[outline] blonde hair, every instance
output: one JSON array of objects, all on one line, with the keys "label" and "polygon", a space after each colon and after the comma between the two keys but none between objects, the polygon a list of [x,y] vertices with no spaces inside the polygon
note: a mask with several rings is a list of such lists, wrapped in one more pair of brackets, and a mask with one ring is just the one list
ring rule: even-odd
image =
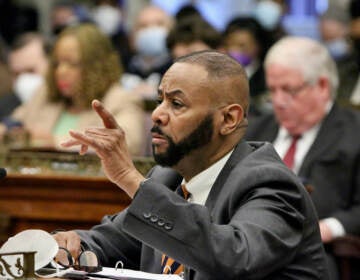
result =
[{"label": "blonde hair", "polygon": [[56,41],[50,58],[50,64],[46,79],[47,83],[48,95],[50,102],[57,102],[65,100],[56,85],[55,78],[55,71],[57,62],[54,51],[56,45],[63,37],[70,36],[75,37],[79,44],[81,59],[80,65],[81,69],[81,76],[82,80],[80,84],[79,90],[74,97],[73,102],[77,105],[84,108],[90,108],[92,99],[102,99],[111,85],[119,81],[122,70],[120,59],[115,51],[109,38],[98,29],[95,25],[87,23],[69,27],[62,31]]}]

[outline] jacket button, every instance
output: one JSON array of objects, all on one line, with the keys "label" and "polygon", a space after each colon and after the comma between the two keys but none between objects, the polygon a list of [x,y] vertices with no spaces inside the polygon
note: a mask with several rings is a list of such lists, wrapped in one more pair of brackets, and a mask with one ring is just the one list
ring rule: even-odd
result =
[{"label": "jacket button", "polygon": [[164,228],[167,230],[171,230],[173,228],[173,224],[169,222],[167,222],[166,224],[165,222]]},{"label": "jacket button", "polygon": [[152,215],[150,219],[151,222],[156,223],[158,220],[159,219],[157,215]]},{"label": "jacket button", "polygon": [[157,226],[163,227],[165,225],[165,221],[164,220],[160,218],[157,223],[159,225]]},{"label": "jacket button", "polygon": [[151,213],[149,212],[145,212],[144,211],[143,216],[145,219],[149,219],[151,217]]}]

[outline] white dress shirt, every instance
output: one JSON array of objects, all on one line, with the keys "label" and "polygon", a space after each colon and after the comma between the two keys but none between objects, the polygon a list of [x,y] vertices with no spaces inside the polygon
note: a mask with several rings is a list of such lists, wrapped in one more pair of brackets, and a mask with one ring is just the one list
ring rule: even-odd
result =
[{"label": "white dress shirt", "polygon": [[233,150],[227,154],[215,163],[205,170],[198,174],[187,182],[183,180],[182,184],[185,184],[186,188],[189,192],[190,196],[188,200],[189,202],[196,203],[201,205],[205,205],[206,200],[214,183],[220,172],[226,163],[233,151]]},{"label": "white dress shirt", "polygon": [[[305,157],[314,141],[321,126],[322,125],[318,124],[313,127],[301,135],[301,138],[299,138],[296,145],[296,149],[294,157],[294,161],[293,172],[297,174]],[[273,144],[277,152],[282,159],[285,155],[291,144],[292,140],[292,136],[288,133],[286,129],[282,127],[280,127],[278,134]]]},{"label": "white dress shirt", "polygon": [[351,103],[357,105],[359,105],[360,103],[360,74],[359,77],[355,86],[352,94],[350,98]]}]

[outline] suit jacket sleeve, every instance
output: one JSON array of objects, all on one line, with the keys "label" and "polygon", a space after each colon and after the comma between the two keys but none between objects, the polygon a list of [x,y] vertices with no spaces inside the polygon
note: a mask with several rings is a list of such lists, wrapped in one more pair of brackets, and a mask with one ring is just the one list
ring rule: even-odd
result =
[{"label": "suit jacket sleeve", "polygon": [[[274,191],[271,184],[254,189],[244,194],[235,193],[220,203],[224,206],[223,215],[229,216],[229,220],[222,223],[216,223],[210,212],[205,206],[189,203],[150,178],[142,185],[124,217],[124,230],[142,242],[168,255],[187,266],[208,276],[212,279],[236,279],[250,275],[255,278],[265,277],[291,261],[302,238],[305,217],[300,213],[302,207],[301,196],[291,184],[278,182],[276,186],[278,191]],[[242,189],[239,185],[237,189]]]},{"label": "suit jacket sleeve", "polygon": [[[123,231],[123,221],[128,209],[126,209],[118,214],[105,216],[99,225],[94,226],[91,230],[77,230],[83,243],[89,248],[95,251],[99,257],[102,265],[105,266],[114,267],[117,261],[122,261],[126,268],[140,270],[140,259],[142,243]],[[158,182],[171,189],[175,189],[178,184],[180,184],[182,177],[172,169],[156,166],[151,169],[147,175],[147,177],[155,177]]]},{"label": "suit jacket sleeve", "polygon": [[140,268],[141,242],[126,234],[122,229],[122,223],[127,209],[115,215],[109,215],[104,217],[99,225],[94,226],[91,230],[77,230],[77,232],[80,236],[82,241],[86,248],[89,248],[95,252],[99,258],[101,265],[109,267],[114,267],[117,261],[122,261],[125,267],[131,269],[139,270]]}]

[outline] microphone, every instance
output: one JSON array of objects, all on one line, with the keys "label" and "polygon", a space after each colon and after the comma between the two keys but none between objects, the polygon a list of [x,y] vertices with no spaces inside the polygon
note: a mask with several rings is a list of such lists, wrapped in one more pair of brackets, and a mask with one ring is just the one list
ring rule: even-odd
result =
[{"label": "microphone", "polygon": [[4,168],[0,168],[0,179],[5,178],[7,174],[6,169]]}]

